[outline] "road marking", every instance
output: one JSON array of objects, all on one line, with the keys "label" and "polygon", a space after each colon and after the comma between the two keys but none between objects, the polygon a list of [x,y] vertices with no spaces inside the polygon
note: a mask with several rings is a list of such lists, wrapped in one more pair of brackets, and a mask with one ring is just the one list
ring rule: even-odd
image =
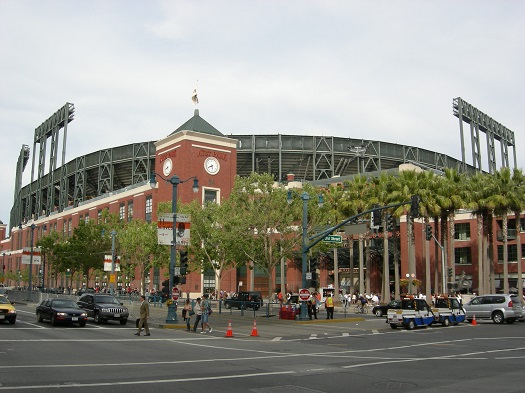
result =
[{"label": "road marking", "polygon": [[[115,381],[102,383],[72,383],[48,385],[30,385],[22,386],[4,387],[0,386],[0,390],[9,390],[42,389],[52,389],[63,388],[70,389],[75,388],[96,387],[120,385],[122,386],[127,385],[135,385],[171,383],[182,382],[194,382],[196,378],[192,377],[190,378],[178,378],[159,380],[160,379],[137,381],[123,381],[119,382]],[[217,380],[234,379],[258,377],[264,377],[274,375],[296,374],[296,371],[277,371],[279,372],[256,373],[240,375],[222,376],[209,377],[203,376],[199,376],[199,381],[208,380]]]}]

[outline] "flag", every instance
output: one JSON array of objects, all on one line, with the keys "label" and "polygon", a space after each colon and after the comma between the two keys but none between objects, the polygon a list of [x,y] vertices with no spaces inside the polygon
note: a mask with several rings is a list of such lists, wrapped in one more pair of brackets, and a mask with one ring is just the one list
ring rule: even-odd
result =
[{"label": "flag", "polygon": [[192,102],[193,100],[194,104],[198,104],[199,102],[197,95],[197,91],[198,90],[194,89],[192,95]]}]

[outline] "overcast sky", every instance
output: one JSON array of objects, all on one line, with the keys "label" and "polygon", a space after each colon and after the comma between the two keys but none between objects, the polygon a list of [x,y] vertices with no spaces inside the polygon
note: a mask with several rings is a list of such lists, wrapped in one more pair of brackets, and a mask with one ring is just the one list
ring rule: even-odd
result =
[{"label": "overcast sky", "polygon": [[[324,135],[380,140],[430,149],[461,159],[459,121],[452,113],[452,99],[459,96],[514,132],[519,166],[524,168],[525,86],[525,1],[442,0],[438,1],[394,0],[243,1],[67,0],[0,0],[0,181],[0,220],[7,224],[13,200],[16,163],[23,143],[33,148],[34,130],[68,101],[76,106],[75,120],[69,125],[66,162],[80,155],[127,143],[162,139],[193,115],[192,91],[197,85],[200,115],[224,134],[271,134]],[[30,181],[31,161],[24,172],[24,186]],[[483,167],[487,170],[487,154],[483,153]],[[469,144],[466,162],[472,163]],[[484,133],[480,142],[486,146]]]}]

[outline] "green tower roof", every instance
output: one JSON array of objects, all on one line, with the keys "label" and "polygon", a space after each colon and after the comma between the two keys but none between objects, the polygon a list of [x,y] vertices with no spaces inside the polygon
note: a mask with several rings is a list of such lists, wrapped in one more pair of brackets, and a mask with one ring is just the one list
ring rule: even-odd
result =
[{"label": "green tower roof", "polygon": [[172,135],[180,131],[185,130],[193,131],[211,135],[224,136],[224,135],[205,120],[199,115],[199,110],[195,108],[194,116],[187,121],[179,127],[173,132],[169,135]]}]

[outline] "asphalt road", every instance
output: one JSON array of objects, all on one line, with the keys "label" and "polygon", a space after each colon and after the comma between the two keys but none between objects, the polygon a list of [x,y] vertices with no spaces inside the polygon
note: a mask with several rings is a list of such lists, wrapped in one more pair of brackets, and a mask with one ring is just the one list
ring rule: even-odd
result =
[{"label": "asphalt road", "polygon": [[[210,317],[214,332],[204,334],[187,332],[181,328],[165,329],[158,327],[164,323],[153,318],[150,337],[136,337],[132,324],[122,326],[117,323],[95,325],[91,320],[86,327],[52,327],[48,322],[38,323],[34,315],[34,305],[18,305],[18,319],[16,325],[0,324],[0,391],[41,392],[59,391],[70,392],[255,392],[263,393],[328,392],[436,392],[448,391],[505,393],[525,391],[523,372],[525,365],[525,323],[497,325],[479,321],[476,327],[466,323],[445,328],[440,326],[407,331],[403,329],[392,330],[382,319],[369,316],[358,319],[315,320],[307,323],[215,313]],[[233,337],[225,337],[230,321]],[[255,321],[257,336],[252,336]]]}]

